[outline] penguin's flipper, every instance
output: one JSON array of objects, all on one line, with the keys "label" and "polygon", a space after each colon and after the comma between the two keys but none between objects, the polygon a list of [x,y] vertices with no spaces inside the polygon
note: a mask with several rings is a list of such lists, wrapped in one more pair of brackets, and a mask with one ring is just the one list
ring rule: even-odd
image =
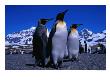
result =
[{"label": "penguin's flipper", "polygon": [[58,24],[55,24],[52,29],[49,35],[49,39],[50,37],[52,39],[56,31],[56,25]]},{"label": "penguin's flipper", "polygon": [[47,52],[48,56],[51,56],[52,46],[52,39],[56,31],[56,25],[58,24],[55,24],[52,29],[49,35],[47,46],[48,51],[47,49],[48,53]]},{"label": "penguin's flipper", "polygon": [[70,35],[71,31],[70,29],[68,32],[68,37]]}]

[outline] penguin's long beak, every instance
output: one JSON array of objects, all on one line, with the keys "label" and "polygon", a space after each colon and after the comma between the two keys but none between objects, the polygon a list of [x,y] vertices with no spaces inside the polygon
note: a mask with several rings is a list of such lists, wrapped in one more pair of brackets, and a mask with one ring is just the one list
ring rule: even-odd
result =
[{"label": "penguin's long beak", "polygon": [[68,11],[68,9],[67,9],[63,12],[61,12],[65,15]]},{"label": "penguin's long beak", "polygon": [[55,18],[49,18],[51,19],[46,19],[46,22],[53,20]]},{"label": "penguin's long beak", "polygon": [[80,26],[84,24],[82,24],[77,24],[77,26]]},{"label": "penguin's long beak", "polygon": [[40,26],[41,22],[42,21],[38,20],[38,26]]},{"label": "penguin's long beak", "polygon": [[49,18],[51,19],[45,19],[45,23],[46,22],[53,20],[53,18]]}]

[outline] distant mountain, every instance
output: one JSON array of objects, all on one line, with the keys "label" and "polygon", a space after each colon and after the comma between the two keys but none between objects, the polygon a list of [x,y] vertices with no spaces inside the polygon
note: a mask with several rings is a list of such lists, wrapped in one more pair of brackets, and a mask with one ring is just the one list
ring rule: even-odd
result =
[{"label": "distant mountain", "polygon": [[[32,36],[34,32],[36,27],[31,27],[31,28],[24,30],[23,30],[19,32],[15,32],[11,34],[8,34],[5,38],[5,45],[19,45],[26,44],[24,45],[31,44],[32,44],[32,41],[33,37]],[[88,29],[85,28],[79,32],[79,36],[81,36],[79,38],[82,44],[84,44],[85,39],[87,41],[89,45],[94,45],[98,43],[99,42],[103,43],[105,46],[106,38],[106,30],[103,31],[99,33],[93,33],[93,32],[88,30]],[[49,36],[49,31],[47,31],[47,36]]]},{"label": "distant mountain", "polygon": [[36,27],[31,27],[30,29],[19,31],[21,32],[15,32],[11,34],[9,34],[5,37],[5,41],[6,45],[14,45],[27,44],[32,44],[32,39],[33,37],[32,36],[34,32]]},{"label": "distant mountain", "polygon": [[79,34],[81,43],[84,44],[84,41],[87,41],[88,44],[92,46],[93,45],[94,45],[100,42],[101,43],[105,45],[106,41],[106,30],[103,31],[99,33],[93,33],[92,31],[88,31],[90,30],[83,28],[85,29],[81,30],[81,32]]}]

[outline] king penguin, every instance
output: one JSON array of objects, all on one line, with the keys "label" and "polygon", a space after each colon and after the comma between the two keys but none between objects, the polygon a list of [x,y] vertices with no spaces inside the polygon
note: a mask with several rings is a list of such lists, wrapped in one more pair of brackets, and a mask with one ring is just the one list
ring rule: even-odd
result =
[{"label": "king penguin", "polygon": [[35,67],[36,65],[40,65],[45,66],[46,64],[46,58],[47,54],[46,50],[47,44],[47,29],[45,24],[49,21],[53,19],[40,19],[38,22],[37,28],[36,28],[34,33],[33,36],[33,57],[35,57]]},{"label": "king penguin", "polygon": [[70,30],[68,34],[68,39],[67,43],[68,51],[69,59],[73,61],[73,60],[77,60],[79,52],[79,34],[77,30],[77,27],[83,24],[72,24],[72,27],[71,25]]},{"label": "king penguin", "polygon": [[56,20],[54,25],[50,33],[48,41],[48,54],[50,54],[50,58],[52,65],[53,63],[54,68],[56,68],[56,69],[62,65],[62,63],[65,51],[66,47],[67,39],[67,35],[68,35],[66,22],[64,20],[64,16],[68,10],[64,10],[66,11],[60,13],[56,16]]}]

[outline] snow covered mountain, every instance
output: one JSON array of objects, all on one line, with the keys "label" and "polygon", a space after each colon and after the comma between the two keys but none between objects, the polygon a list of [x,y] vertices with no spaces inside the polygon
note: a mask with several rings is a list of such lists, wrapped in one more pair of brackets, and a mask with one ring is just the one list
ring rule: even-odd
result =
[{"label": "snow covered mountain", "polygon": [[106,30],[103,31],[99,33],[93,33],[92,31],[88,31],[90,30],[83,28],[85,29],[81,30],[81,32],[79,34],[80,38],[79,38],[82,44],[84,44],[84,41],[88,41],[86,42],[91,46],[96,44],[100,42],[101,43],[105,45],[106,41]]},{"label": "snow covered mountain", "polygon": [[[23,30],[19,32],[15,32],[11,34],[8,34],[5,38],[5,45],[19,45],[26,44],[24,45],[31,44],[32,44],[32,41],[33,37],[32,36],[34,32],[36,27],[32,27],[26,30]],[[85,39],[88,43],[88,44],[93,45],[97,44],[98,42],[102,42],[104,45],[106,41],[106,30],[102,31],[104,32],[96,33],[91,32],[93,31],[88,31],[90,30],[84,28],[83,31],[82,29],[80,33],[79,31],[79,34],[80,38],[79,38],[82,44],[84,44]],[[49,31],[47,31],[47,36],[49,36]]]},{"label": "snow covered mountain", "polygon": [[30,29],[19,31],[21,32],[15,32],[11,34],[8,34],[5,38],[5,45],[14,45],[27,44],[32,44],[32,36],[34,32],[36,27],[31,27]]}]

